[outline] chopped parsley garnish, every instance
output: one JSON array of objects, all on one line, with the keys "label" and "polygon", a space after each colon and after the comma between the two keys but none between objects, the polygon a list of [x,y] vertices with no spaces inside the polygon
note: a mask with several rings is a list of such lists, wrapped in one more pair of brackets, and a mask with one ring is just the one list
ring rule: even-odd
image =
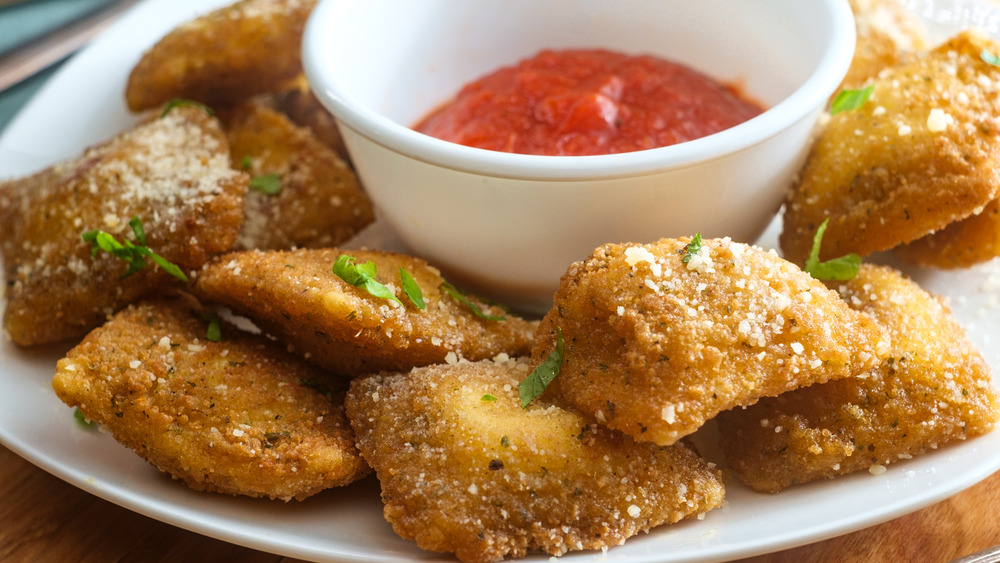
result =
[{"label": "chopped parsley garnish", "polygon": [[84,414],[78,409],[80,408],[75,408],[73,412],[73,416],[77,423],[84,427],[89,429],[93,429],[98,426],[95,422],[88,420]]},{"label": "chopped parsley garnish", "polygon": [[200,109],[210,116],[215,116],[214,111],[209,107],[203,103],[192,100],[179,98],[168,101],[164,108],[160,116],[161,118],[166,116],[172,109],[179,107],[194,107]]},{"label": "chopped parsley garnish", "polygon": [[1000,57],[986,49],[983,49],[979,57],[985,62],[991,65],[1000,66]]},{"label": "chopped parsley garnish", "polygon": [[365,290],[372,296],[391,300],[403,306],[401,301],[387,287],[376,280],[377,266],[372,260],[362,264],[354,264],[354,256],[340,255],[336,260],[332,269],[335,274],[349,284]]},{"label": "chopped parsley garnish", "polygon": [[506,321],[506,317],[502,315],[490,315],[486,313],[478,306],[463,294],[453,285],[448,282],[444,282],[440,286],[446,293],[473,312],[477,316],[486,320],[495,321]]},{"label": "chopped parsley garnish", "polygon": [[830,114],[834,115],[841,112],[855,110],[863,106],[868,100],[874,89],[874,83],[864,88],[858,89],[845,89],[838,92],[831,105]]},{"label": "chopped parsley garnish", "polygon": [[260,192],[267,195],[276,195],[280,193],[282,189],[280,178],[280,176],[276,174],[263,174],[265,175],[256,176],[250,179],[249,184],[249,188]]},{"label": "chopped parsley garnish", "polygon": [[241,168],[244,170],[249,170],[252,166],[252,157],[248,155],[244,155],[241,161]]},{"label": "chopped parsley garnish", "polygon": [[414,305],[421,310],[426,309],[426,304],[423,298],[422,290],[410,273],[403,268],[400,268],[400,274],[403,291]]},{"label": "chopped parsley garnish", "polygon": [[140,270],[147,265],[146,258],[150,259],[169,274],[185,282],[189,281],[187,277],[178,266],[168,261],[146,246],[145,232],[140,219],[137,215],[128,222],[139,245],[134,244],[126,238],[120,243],[109,233],[98,230],[93,230],[83,233],[82,237],[83,241],[91,244],[91,254],[93,258],[102,250],[128,263],[128,269],[119,279],[127,278]]},{"label": "chopped parsley garnish", "polygon": [[686,264],[690,261],[692,257],[701,251],[702,243],[702,238],[700,233],[696,233],[689,243],[686,247],[686,251],[681,261]]},{"label": "chopped parsley garnish", "polygon": [[862,259],[855,252],[837,258],[822,262],[818,261],[821,244],[829,219],[827,217],[819,227],[814,235],[812,249],[803,269],[814,278],[822,280],[835,280],[840,281],[852,279],[857,276]]},{"label": "chopped parsley garnish", "polygon": [[556,327],[556,347],[545,360],[534,369],[518,386],[520,402],[522,409],[526,408],[534,400],[538,397],[560,372],[564,357],[565,347],[561,327]]},{"label": "chopped parsley garnish", "polygon": [[221,324],[221,320],[217,314],[211,311],[207,311],[201,315],[203,321],[208,323],[206,334],[206,339],[212,342],[220,342],[222,338]]},{"label": "chopped parsley garnish", "polygon": [[494,402],[498,400],[497,397],[494,396],[490,394],[484,394],[481,398],[482,401],[487,402]]}]

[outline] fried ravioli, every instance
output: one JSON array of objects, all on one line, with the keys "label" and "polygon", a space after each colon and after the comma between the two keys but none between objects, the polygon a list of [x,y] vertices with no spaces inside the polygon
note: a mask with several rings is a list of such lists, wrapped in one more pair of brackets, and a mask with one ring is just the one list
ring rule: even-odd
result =
[{"label": "fried ravioli", "polygon": [[230,112],[224,121],[234,167],[242,169],[251,175],[251,188],[246,195],[246,218],[237,242],[237,249],[283,249],[334,246],[345,241],[374,220],[371,203],[360,187],[352,169],[307,129],[297,126],[282,114],[257,103],[240,104]]},{"label": "fried ravioli", "polygon": [[288,354],[279,344],[224,324],[219,342],[208,340],[205,312],[188,300],[145,302],[125,309],[89,335],[60,361],[52,384],[60,399],[109,431],[115,439],[160,469],[196,490],[287,500],[305,498],[327,488],[348,484],[371,471],[358,454],[342,405],[344,391],[317,369]]},{"label": "fried ravioli", "polygon": [[892,268],[863,265],[858,276],[840,289],[847,304],[881,322],[892,333],[893,355],[872,372],[799,390],[719,415],[720,443],[729,465],[754,490],[775,493],[792,485],[869,468],[880,470],[890,463],[906,459],[945,444],[991,431],[1000,417],[1000,400],[992,385],[990,368],[942,303]]},{"label": "fried ravioli", "polygon": [[868,80],[877,76],[883,69],[901,64],[912,54],[928,47],[927,31],[919,17],[895,0],[848,0],[855,17],[857,39],[854,56],[846,75],[841,84],[841,88],[848,89],[861,88]]},{"label": "fried ravioli", "polygon": [[273,90],[275,85],[292,80],[302,72],[300,52],[303,28],[317,0],[244,0],[196,18],[173,29],[144,54],[129,76],[125,96],[129,109],[138,111],[154,107],[176,98],[192,99],[210,105],[234,103],[259,93]]},{"label": "fried ravioli", "polygon": [[[536,324],[470,297],[467,306],[454,295],[438,271],[420,259],[398,254],[362,250],[307,249],[285,252],[247,251],[227,254],[201,269],[193,290],[207,300],[218,302],[245,316],[318,365],[347,377],[383,370],[407,370],[412,367],[461,359],[478,360],[501,354],[520,355],[528,353]],[[399,301],[375,296],[365,289],[352,285],[331,271],[338,257],[344,255],[352,256],[358,266],[371,260],[377,269],[376,277]],[[418,284],[427,307],[421,311],[403,291],[401,268]],[[491,320],[476,314],[472,310],[495,318]]]},{"label": "fried ravioli", "polygon": [[560,329],[566,345],[561,369],[544,396],[637,439],[668,445],[691,433],[719,412],[804,386],[867,372],[889,354],[888,335],[872,319],[849,309],[835,293],[774,253],[725,239],[704,240],[696,250],[691,239],[663,239],[648,245],[611,244],[600,247],[585,261],[573,264],[563,277],[554,299],[554,307],[541,321],[531,359],[537,365],[554,350]]},{"label": "fried ravioli", "polygon": [[947,226],[941,230],[894,249],[894,253],[903,261],[916,265],[946,269],[965,268],[1000,257],[1000,200],[992,200],[982,212]]},{"label": "fried ravioli", "polygon": [[376,375],[353,380],[345,404],[362,452],[381,482],[385,517],[401,537],[414,540],[423,549],[454,553],[465,562],[498,561],[506,557],[520,557],[537,549],[558,556],[570,550],[597,549],[620,544],[640,531],[704,513],[722,504],[725,491],[718,471],[683,444],[666,447],[636,442],[621,433],[585,421],[582,417],[557,407],[536,403],[521,409],[516,384],[529,373],[526,360],[504,360],[421,367],[406,373]]},{"label": "fried ravioli", "polygon": [[813,147],[798,182],[786,199],[781,245],[786,258],[802,265],[808,254],[814,232],[824,219],[830,218],[821,260],[853,252],[863,255],[905,244],[979,212],[1000,193],[1000,68],[981,59],[982,51],[1000,52],[999,44],[972,32],[963,32],[940,46],[906,64],[886,70],[875,81],[871,98],[862,107],[833,115]]},{"label": "fried ravioli", "polygon": [[311,90],[303,75],[287,87],[275,92],[264,93],[255,100],[287,116],[291,121],[300,126],[308,128],[313,134],[317,138],[346,162],[350,163],[350,156],[347,150],[334,117],[322,104]]},{"label": "fried ravioli", "polygon": [[231,248],[242,223],[247,177],[231,169],[227,142],[217,121],[196,107],[175,107],[161,117],[153,117],[106,143],[86,150],[81,156],[28,177],[0,183],[0,246],[5,262],[8,304],[4,319],[5,327],[16,344],[30,346],[81,336],[105,321],[107,316],[127,304],[176,280],[157,266],[149,266],[126,278],[127,264],[107,253],[91,254],[91,245],[83,241],[82,234],[95,229],[107,232],[120,241],[128,237],[137,244],[128,223],[137,216],[144,227],[148,247],[185,271],[201,267],[211,256]]}]

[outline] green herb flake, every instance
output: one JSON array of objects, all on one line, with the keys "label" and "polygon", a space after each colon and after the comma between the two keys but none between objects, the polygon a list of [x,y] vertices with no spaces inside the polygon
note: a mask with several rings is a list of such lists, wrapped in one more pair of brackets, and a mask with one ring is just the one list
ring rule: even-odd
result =
[{"label": "green herb flake", "polygon": [[96,429],[98,425],[94,422],[86,418],[86,417],[78,408],[74,408],[73,415],[75,421],[80,425],[85,428],[90,429]]},{"label": "green herb flake", "polygon": [[831,105],[830,114],[833,115],[845,111],[850,111],[858,109],[864,105],[870,97],[874,89],[874,83],[864,88],[858,89],[845,89],[838,92]]},{"label": "green herb flake", "polygon": [[991,65],[996,66],[1000,66],[1000,57],[986,49],[983,49],[979,57],[985,62]]},{"label": "green herb flake", "polygon": [[[205,332],[205,338],[211,342],[222,342],[222,320],[215,311],[203,311],[200,316],[202,321],[208,323],[208,328]],[[229,362],[229,365],[233,365],[233,362]]]},{"label": "green herb flake", "polygon": [[249,184],[249,188],[267,195],[278,195],[282,189],[280,178],[280,176],[276,174],[263,174],[265,175],[256,176],[250,179]]},{"label": "green herb flake", "polygon": [[178,107],[192,107],[200,109],[209,116],[214,116],[215,114],[213,110],[205,104],[189,99],[178,99],[169,100],[166,104],[160,115],[160,119],[164,117],[172,110]]},{"label": "green herb flake", "polygon": [[498,399],[494,396],[490,394],[484,394],[480,399],[484,402],[496,402]]},{"label": "green herb flake", "polygon": [[120,243],[109,233],[98,230],[92,230],[81,234],[84,242],[91,244],[91,254],[94,259],[102,250],[128,263],[127,271],[119,278],[124,279],[136,273],[147,265],[146,258],[150,259],[167,273],[184,282],[190,281],[178,266],[168,261],[146,246],[145,232],[140,219],[136,216],[128,222],[139,245],[134,244],[126,238]]},{"label": "green herb flake", "polygon": [[363,264],[354,264],[354,256],[344,255],[339,255],[332,269],[335,274],[349,284],[365,290],[372,296],[391,300],[403,305],[393,292],[375,279],[377,267],[371,260]]},{"label": "green herb flake", "polygon": [[422,290],[410,273],[403,268],[400,268],[400,274],[403,292],[416,307],[421,310],[426,309],[426,304],[423,298]]},{"label": "green herb flake", "polygon": [[503,435],[500,441],[501,446],[506,448],[510,446],[508,435]]},{"label": "green herb flake", "polygon": [[143,224],[138,216],[134,216],[128,223],[133,232],[134,235],[139,243],[144,246],[146,245],[146,233]]},{"label": "green herb flake", "polygon": [[545,360],[534,369],[518,386],[521,408],[525,409],[534,400],[544,392],[545,388],[552,382],[559,373],[564,359],[565,347],[561,327],[557,327],[556,342],[556,347]]},{"label": "green herb flake", "polygon": [[822,262],[819,261],[819,254],[821,246],[821,242],[828,224],[829,219],[827,217],[819,227],[814,235],[812,248],[809,256],[806,261],[803,269],[814,278],[822,280],[828,280],[843,281],[852,279],[857,276],[862,259],[855,252],[837,258]]},{"label": "green herb flake", "polygon": [[702,238],[700,233],[696,233],[686,247],[686,251],[681,261],[686,264],[690,261],[692,257],[701,251],[702,243]]},{"label": "green herb flake", "polygon": [[242,170],[249,170],[252,166],[252,157],[248,155],[244,155],[241,161],[241,166]]},{"label": "green herb flake", "polygon": [[213,314],[208,314],[206,320],[208,323],[206,334],[206,339],[212,342],[220,342],[222,338],[221,321],[217,315]]},{"label": "green herb flake", "polygon": [[486,320],[493,321],[506,321],[506,317],[502,315],[490,315],[484,312],[477,304],[473,302],[458,290],[455,286],[448,282],[444,282],[440,287],[451,297],[469,309],[477,316]]}]

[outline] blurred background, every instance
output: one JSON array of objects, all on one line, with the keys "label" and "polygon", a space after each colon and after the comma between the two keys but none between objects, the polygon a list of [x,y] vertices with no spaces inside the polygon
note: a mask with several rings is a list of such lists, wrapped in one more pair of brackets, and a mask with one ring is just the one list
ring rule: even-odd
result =
[{"label": "blurred background", "polygon": [[[51,33],[97,13],[116,4],[119,0],[0,0],[0,75],[4,72],[4,63],[11,61],[14,52],[19,48],[33,44]],[[59,67],[68,54],[57,58],[57,62],[35,74],[7,88],[0,91],[0,132],[2,132],[20,109]]]}]

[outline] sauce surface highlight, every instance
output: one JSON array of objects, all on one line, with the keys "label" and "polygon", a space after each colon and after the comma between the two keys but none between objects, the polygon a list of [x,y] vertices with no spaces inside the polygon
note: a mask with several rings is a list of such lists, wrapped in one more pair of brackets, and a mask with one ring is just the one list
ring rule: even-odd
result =
[{"label": "sauce surface highlight", "polygon": [[706,136],[746,121],[764,111],[759,105],[739,95],[736,90],[684,65],[647,55],[632,56],[604,50],[546,50],[513,66],[502,68],[463,87],[453,100],[435,111],[417,125],[414,130],[451,142],[491,150],[524,154],[573,156],[621,153],[667,146]]}]

